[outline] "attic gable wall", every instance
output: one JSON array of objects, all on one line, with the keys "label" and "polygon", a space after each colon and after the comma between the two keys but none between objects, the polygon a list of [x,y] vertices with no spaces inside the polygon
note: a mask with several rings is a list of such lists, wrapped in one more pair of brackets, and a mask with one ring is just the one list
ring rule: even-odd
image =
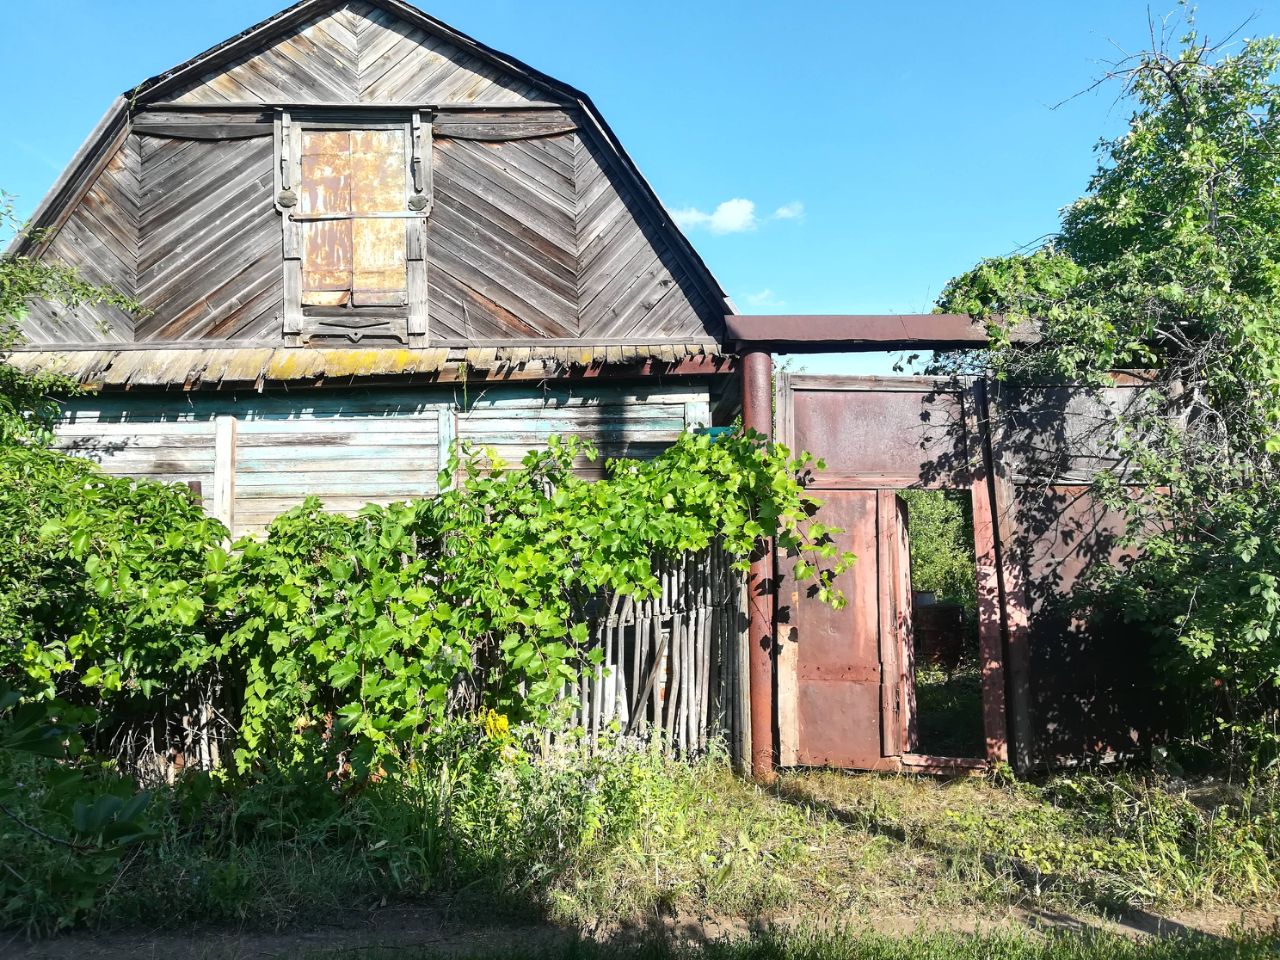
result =
[{"label": "attic gable wall", "polygon": [[515,103],[549,100],[550,93],[517,77],[504,74],[495,67],[375,5],[357,1],[344,4],[305,23],[272,44],[206,74],[199,81],[169,96],[172,101],[188,103],[216,103],[228,101],[318,103],[322,102]]},{"label": "attic gable wall", "polygon": [[272,200],[274,151],[271,137],[221,142],[140,136],[142,177],[141,234],[137,297],[151,311],[137,321],[136,340],[212,338],[279,339],[283,293],[281,225]]},{"label": "attic gable wall", "polygon": [[[108,286],[128,296],[136,296],[139,229],[140,157],[136,138],[124,136],[108,156],[106,163],[39,256],[43,259],[59,262],[76,269],[82,278],[92,284]],[[84,304],[72,310],[61,304],[36,301],[31,303],[21,328],[26,339],[37,341],[128,341],[133,339],[134,317],[111,305]]]},{"label": "attic gable wall", "polygon": [[612,344],[629,341],[703,342],[724,337],[724,297],[583,96],[410,10],[398,0],[311,0],[142,86],[137,100],[120,101],[37,216],[54,238],[43,253],[141,300],[146,312],[135,319],[110,309],[80,308],[66,321],[63,307],[35,303],[25,332],[33,343],[249,340],[272,346],[319,336],[319,345],[363,337],[362,344],[402,345],[394,307],[384,308],[382,329],[358,316],[347,328],[335,321],[324,331],[287,323],[299,308],[281,241],[288,227],[277,199],[282,133],[273,105],[322,104],[314,110],[291,109],[295,123],[319,123],[331,115],[356,124],[341,103],[397,104],[390,111],[409,115],[407,104],[428,106],[432,205],[425,221],[414,221],[420,293],[414,344],[477,345],[546,341]]}]

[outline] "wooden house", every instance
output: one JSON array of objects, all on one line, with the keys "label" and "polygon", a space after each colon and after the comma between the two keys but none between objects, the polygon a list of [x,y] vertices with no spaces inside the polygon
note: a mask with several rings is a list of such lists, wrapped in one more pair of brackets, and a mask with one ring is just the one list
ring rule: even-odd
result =
[{"label": "wooden house", "polygon": [[585,94],[471,38],[399,0],[303,0],[290,8],[118,97],[36,212],[41,242],[19,241],[17,253],[57,259],[141,302],[137,316],[112,307],[33,303],[23,329],[28,344],[10,359],[19,367],[65,372],[96,392],[68,404],[59,442],[117,473],[198,484],[213,512],[238,533],[255,530],[309,493],[341,510],[433,492],[448,447],[457,438],[493,448],[511,462],[555,432],[587,436],[607,455],[649,456],[687,429],[732,415],[731,362],[722,355],[727,299]]},{"label": "wooden house", "polygon": [[1082,629],[1057,603],[1092,563],[1112,561],[1117,519],[1091,501],[1088,484],[1096,471],[1119,469],[1102,452],[1130,385],[1096,395],[1062,388],[1014,395],[982,384],[857,378],[773,378],[769,352],[982,346],[986,331],[966,317],[739,317],[586,95],[396,0],[304,0],[119,97],[36,212],[39,243],[20,238],[15,252],[60,260],[142,302],[144,312],[32,303],[15,366],[64,373],[92,390],[68,402],[57,442],[115,473],[191,483],[235,534],[255,531],[310,493],[339,511],[431,493],[454,440],[474,441],[513,462],[557,433],[591,437],[605,455],[650,456],[687,429],[727,423],[741,410],[748,426],[781,437],[828,459],[824,512],[861,559],[840,583],[853,602],[840,613],[812,603],[787,580],[788,562],[761,550],[752,565],[749,642],[744,629],[742,586],[714,555],[666,572],[660,600],[618,608],[594,627],[611,671],[583,679],[579,716],[593,731],[616,715],[657,724],[685,749],[698,749],[717,726],[760,773],[781,762],[883,769],[957,769],[956,759],[919,756],[915,746],[907,547],[897,487],[967,490],[975,517],[985,749],[961,770],[1010,758],[1024,769],[1078,757],[1127,755],[1143,745],[1140,678],[1119,675],[1114,639]]}]

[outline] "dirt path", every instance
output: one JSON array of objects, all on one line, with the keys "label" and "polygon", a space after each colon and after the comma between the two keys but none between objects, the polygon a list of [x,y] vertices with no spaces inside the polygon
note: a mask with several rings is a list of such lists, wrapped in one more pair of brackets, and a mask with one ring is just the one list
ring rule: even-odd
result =
[{"label": "dirt path", "polygon": [[[355,953],[413,950],[460,956],[482,951],[492,953],[519,946],[522,951],[553,946],[580,936],[596,939],[630,939],[647,931],[639,928],[615,928],[578,931],[543,923],[501,924],[459,918],[446,909],[429,906],[386,907],[370,915],[347,917],[338,922],[295,927],[275,932],[257,930],[238,932],[222,930],[79,933],[31,944],[18,941],[0,941],[0,957],[18,960],[248,960],[252,958],[340,958]],[[1012,909],[1002,913],[978,914],[883,915],[839,918],[831,922],[880,934],[905,935],[920,931],[974,933],[996,930],[1096,929],[1135,936],[1162,936],[1193,932],[1216,936],[1242,928],[1280,931],[1280,913],[1225,909],[1165,914],[1136,913],[1118,921],[1042,910]],[[761,925],[734,918],[664,918],[659,928],[669,935],[691,940],[744,937]],[[783,927],[813,923],[800,918],[775,918],[768,922]]]}]

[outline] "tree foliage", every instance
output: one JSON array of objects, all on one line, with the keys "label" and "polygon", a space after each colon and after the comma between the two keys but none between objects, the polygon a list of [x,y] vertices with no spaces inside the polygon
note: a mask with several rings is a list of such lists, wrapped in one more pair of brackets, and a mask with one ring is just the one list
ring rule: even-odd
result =
[{"label": "tree foliage", "polygon": [[975,609],[977,602],[976,567],[972,511],[966,502],[969,493],[935,490],[910,489],[900,493],[908,506],[908,526],[910,549],[912,589],[935,592],[940,601],[958,603],[968,609]]},{"label": "tree foliage", "polygon": [[[1085,195],[1065,209],[1060,232],[1039,250],[985,261],[947,284],[938,307],[988,318],[995,348],[986,360],[1000,378],[1051,376],[1101,384],[1110,370],[1135,367],[1153,372],[1153,403],[1130,415],[1117,432],[1117,443],[1137,466],[1137,476],[1101,478],[1099,493],[1130,517],[1130,535],[1143,553],[1130,569],[1108,576],[1102,595],[1119,606],[1136,629],[1152,633],[1163,654],[1167,702],[1187,705],[1179,734],[1256,767],[1274,763],[1280,752],[1280,563],[1273,546],[1280,524],[1277,453],[1280,449],[1280,85],[1280,40],[1270,37],[1214,46],[1189,26],[1178,44],[1156,36],[1152,49],[1117,64],[1111,74],[1135,109],[1124,134],[1100,145],[1101,162]],[[1033,322],[1042,336],[1037,344],[1014,343],[1011,328]]]}]

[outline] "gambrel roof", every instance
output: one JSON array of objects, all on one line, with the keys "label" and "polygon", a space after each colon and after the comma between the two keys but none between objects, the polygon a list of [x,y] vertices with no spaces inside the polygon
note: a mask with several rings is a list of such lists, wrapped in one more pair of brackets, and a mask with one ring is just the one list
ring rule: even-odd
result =
[{"label": "gambrel roof", "polygon": [[[445,157],[436,216],[442,236],[432,250],[432,340],[486,345],[509,339],[578,337],[602,343],[632,339],[723,340],[727,298],[586,94],[478,41],[400,0],[302,0],[293,6],[133,89],[116,100],[36,211],[32,226],[48,230],[41,248],[20,237],[9,251],[56,257],[82,270],[88,278],[137,296],[152,313],[139,322],[108,307],[72,315],[52,304],[35,307],[26,332],[33,341],[49,343],[180,339],[198,341],[262,340],[271,331],[280,290],[279,271],[267,250],[277,241],[279,219],[266,216],[256,198],[239,221],[228,219],[226,202],[209,197],[210,186],[248,196],[272,165],[270,139],[263,141],[261,127],[280,106],[350,108],[392,105],[429,105],[436,109]],[[245,269],[231,279],[215,256],[186,257],[181,275],[172,250],[196,245],[179,231],[204,220],[194,208],[202,200],[224,220],[222,241],[235,237]],[[544,176],[560,211],[541,220],[538,208],[525,217],[492,202],[492,185],[529,189],[533,175]],[[186,223],[179,223],[171,208],[160,210],[148,235],[147,204],[190,205]],[[491,231],[511,244],[497,256],[476,246]],[[176,174],[178,160],[204,164],[205,180]],[[183,134],[194,114],[205,132],[190,138]],[[488,110],[488,127],[475,123],[476,110]]]}]

